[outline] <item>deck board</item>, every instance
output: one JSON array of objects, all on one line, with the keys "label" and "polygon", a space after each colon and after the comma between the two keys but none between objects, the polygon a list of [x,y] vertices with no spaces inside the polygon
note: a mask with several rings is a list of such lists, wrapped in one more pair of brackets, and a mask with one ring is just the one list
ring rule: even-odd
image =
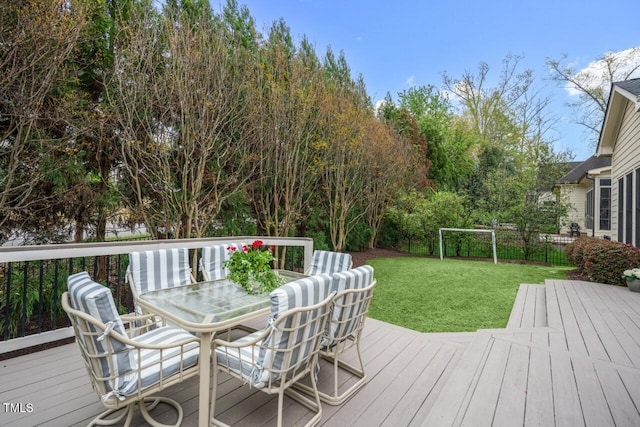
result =
[{"label": "deck board", "polygon": [[[640,425],[640,294],[631,293],[626,288],[576,281],[549,280],[543,285],[521,285],[506,329],[481,330],[474,333],[420,333],[372,319],[367,320],[363,334],[362,348],[368,379],[364,387],[341,406],[323,405],[322,426],[462,426],[614,426]],[[84,426],[103,409],[90,385],[76,345],[68,345],[0,362],[0,398],[3,402],[34,403],[33,413],[0,413],[0,425]],[[225,375],[219,375],[217,413],[220,420],[240,425],[275,425],[276,399]],[[197,424],[197,376],[158,394],[173,397],[182,405],[185,415],[184,426]],[[285,425],[299,425],[312,416],[311,412],[285,397]],[[329,363],[322,360],[317,385],[326,392],[331,387]],[[168,408],[159,408],[156,414],[161,422],[171,423],[175,416]],[[356,380],[346,373],[341,378],[341,388],[347,387]],[[353,349],[344,354],[345,360],[353,362],[357,356]],[[145,425],[140,414],[135,414],[132,426]],[[260,318],[250,326],[261,328],[265,320]]]}]

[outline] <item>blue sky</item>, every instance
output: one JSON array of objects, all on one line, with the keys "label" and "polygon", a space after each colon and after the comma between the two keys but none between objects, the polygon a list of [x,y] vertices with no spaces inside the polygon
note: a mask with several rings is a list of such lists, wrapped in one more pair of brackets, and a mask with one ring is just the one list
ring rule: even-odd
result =
[{"label": "blue sky", "polygon": [[[560,118],[555,135],[557,149],[571,149],[577,161],[585,159],[594,153],[584,140],[583,128],[572,123],[572,113],[565,105],[570,99],[567,91],[547,79],[549,75],[545,65],[545,58],[559,59],[564,52],[577,70],[585,68],[607,51],[622,51],[640,45],[637,20],[640,15],[640,0],[610,0],[605,2],[590,0],[536,0],[440,1],[398,0],[394,1],[328,0],[238,0],[239,4],[247,6],[255,19],[258,30],[265,34],[273,21],[283,17],[297,41],[305,34],[313,44],[321,58],[329,45],[334,52],[344,51],[354,77],[361,73],[373,102],[382,99],[388,91],[395,100],[398,93],[411,87],[426,85],[442,86],[442,73],[457,79],[466,71],[476,72],[480,61],[486,62],[491,68],[490,77],[497,79],[502,60],[509,54],[524,56],[520,67],[533,69],[535,77],[551,97],[553,112]],[[212,4],[219,10],[223,0],[211,0]]]}]

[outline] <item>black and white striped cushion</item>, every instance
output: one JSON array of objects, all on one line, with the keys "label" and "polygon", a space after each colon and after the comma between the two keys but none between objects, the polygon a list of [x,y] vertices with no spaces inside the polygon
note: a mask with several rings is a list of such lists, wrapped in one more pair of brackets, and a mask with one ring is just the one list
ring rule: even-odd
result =
[{"label": "black and white striped cushion", "polygon": [[226,278],[230,270],[224,267],[224,262],[230,258],[230,253],[229,248],[233,247],[241,251],[245,244],[243,243],[232,243],[228,244],[220,244],[202,248],[202,256],[200,262],[201,269],[207,274],[209,280],[218,280]]},{"label": "black and white striped cushion", "polygon": [[[331,276],[323,274],[298,280],[288,283],[273,291],[270,296],[271,300],[271,318],[269,322],[271,325],[282,314],[290,309],[314,305],[319,303],[326,299],[331,292],[332,282]],[[270,335],[266,337],[261,347],[256,365],[257,369],[253,374],[253,384],[259,388],[269,381],[269,372],[272,372],[272,381],[278,379],[273,377],[279,371],[284,371],[297,364],[299,359],[307,357],[312,349],[312,342],[307,342],[297,347],[288,361],[283,361],[283,353],[276,350],[288,348],[290,331],[274,329]],[[291,324],[289,319],[282,325],[284,330],[296,326]]]},{"label": "black and white striped cushion", "polygon": [[[277,318],[290,309],[318,304],[327,298],[331,291],[332,282],[330,275],[319,275],[314,277],[304,278],[288,283],[273,291],[270,296],[271,300],[271,314],[267,327],[271,329],[270,333],[263,341],[251,346],[237,348],[217,347],[216,356],[219,364],[227,367],[244,377],[253,387],[264,388],[271,381],[279,380],[279,372],[285,371],[294,366],[303,358],[309,356],[313,342],[306,342],[303,337],[298,336],[294,341],[301,344],[295,348],[285,366],[284,363],[284,353],[278,350],[285,350],[289,344],[290,332],[285,330],[296,326],[291,324],[291,319],[287,319],[284,323],[279,324],[277,330],[273,326]],[[237,343],[248,342],[265,332],[259,331],[235,341]],[[301,330],[297,333],[305,333]]]},{"label": "black and white striped cushion", "polygon": [[[252,374],[255,368],[255,364],[258,359],[260,350],[260,343],[257,345],[246,346],[237,348],[233,347],[220,346],[216,348],[216,356],[219,365],[224,366],[241,375],[245,380],[253,385]],[[235,344],[242,344],[256,339],[258,335],[262,334],[265,332],[261,330],[240,338],[234,341]]]},{"label": "black and white striped cushion", "polygon": [[[132,351],[134,358],[134,363],[137,368],[136,373],[123,384],[119,391],[124,397],[135,393],[140,389],[144,389],[159,382],[161,378],[164,379],[182,370],[195,365],[198,361],[199,351],[199,346],[197,342],[192,342],[182,347],[177,347],[165,350],[149,349],[143,349],[139,351]],[[181,329],[171,326],[166,326],[152,330],[134,338],[136,343],[169,346],[174,343],[186,340],[193,339],[193,335]]]},{"label": "black and white striped cushion", "polygon": [[328,251],[316,250],[313,255],[310,269],[307,275],[312,276],[320,274],[332,274],[350,269],[352,264],[352,258],[350,254],[346,253],[341,253]]},{"label": "black and white striped cushion", "polygon": [[373,283],[373,275],[374,271],[371,266],[365,265],[360,267],[342,272],[336,273],[332,276],[333,280],[332,291],[336,292],[337,294],[329,327],[329,342],[322,343],[330,345],[337,335],[344,337],[348,336],[354,332],[358,326],[357,321],[357,316],[362,310],[365,303],[364,298],[355,304],[344,308],[344,296],[340,297],[340,293],[346,290],[354,290],[363,289],[369,286]]},{"label": "black and white striped cushion", "polygon": [[[175,248],[151,251],[131,252],[129,255],[129,268],[136,291],[138,295],[155,290],[168,288],[191,284],[191,270],[189,262],[189,251],[185,248]],[[134,301],[136,313],[142,315],[142,310]]]},{"label": "black and white striped cushion", "polygon": [[[124,325],[117,311],[110,289],[91,280],[87,272],[81,272],[68,277],[67,283],[72,305],[76,310],[81,311],[93,317],[123,336],[127,337]],[[101,376],[105,378],[112,376],[116,376],[115,384],[108,384],[107,387],[116,390],[121,389],[125,380],[123,375],[131,370],[135,363],[125,344],[108,336],[91,335],[91,343],[84,343],[89,348],[94,348],[97,354],[106,354],[110,344],[113,352],[112,361],[115,372],[111,372],[108,361],[104,358],[99,358]],[[92,331],[97,333],[101,331],[89,324]]]}]

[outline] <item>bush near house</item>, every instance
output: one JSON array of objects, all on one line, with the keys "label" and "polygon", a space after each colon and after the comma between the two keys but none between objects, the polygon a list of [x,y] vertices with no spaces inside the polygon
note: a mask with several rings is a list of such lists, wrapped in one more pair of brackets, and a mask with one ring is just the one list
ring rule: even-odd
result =
[{"label": "bush near house", "polygon": [[567,258],[571,260],[572,264],[582,271],[592,281],[602,283],[625,286],[626,282],[622,277],[622,271],[640,266],[640,249],[628,244],[612,241],[588,237],[578,239],[567,247]]},{"label": "bush near house", "polygon": [[566,257],[571,263],[573,265],[579,269],[584,271],[584,260],[583,256],[584,248],[590,246],[596,246],[601,243],[606,241],[601,239],[596,239],[589,237],[583,237],[577,239],[566,247]]}]

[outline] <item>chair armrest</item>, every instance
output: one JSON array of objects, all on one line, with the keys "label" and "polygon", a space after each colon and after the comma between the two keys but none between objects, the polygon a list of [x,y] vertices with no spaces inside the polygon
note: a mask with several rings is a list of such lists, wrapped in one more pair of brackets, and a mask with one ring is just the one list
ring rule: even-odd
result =
[{"label": "chair armrest", "polygon": [[167,325],[166,320],[158,316],[150,313],[141,315],[134,313],[128,313],[130,314],[121,315],[120,318],[125,326],[125,328],[130,336],[136,336],[157,328]]},{"label": "chair armrest", "polygon": [[221,339],[213,339],[213,349],[218,346],[225,346],[231,348],[239,348],[251,346],[256,345],[262,341],[268,336],[270,332],[269,327],[260,333],[256,335],[253,339],[240,342],[234,341],[229,341]]}]

